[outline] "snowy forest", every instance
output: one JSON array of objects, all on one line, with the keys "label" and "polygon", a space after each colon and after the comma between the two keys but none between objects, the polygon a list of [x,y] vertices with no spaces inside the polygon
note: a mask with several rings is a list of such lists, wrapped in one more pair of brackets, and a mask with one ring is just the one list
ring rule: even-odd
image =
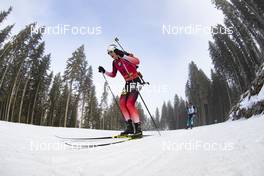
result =
[{"label": "snowy forest", "polygon": [[[264,2],[255,0],[246,1],[232,0],[230,2],[221,0],[212,1],[216,8],[222,11],[225,17],[224,24],[217,25],[218,30],[227,28],[232,29],[232,34],[213,34],[213,41],[209,41],[209,52],[214,68],[211,72],[211,76],[209,79],[204,72],[193,62],[189,64],[189,78],[186,84],[186,96],[193,104],[197,106],[198,112],[197,125],[206,125],[226,121],[232,106],[236,104],[239,99],[241,94],[250,88],[252,81],[257,77],[256,73],[263,63],[264,53]],[[163,104],[161,118],[160,122],[163,129],[176,129],[185,127],[184,117],[186,116],[184,101],[176,95],[174,100],[173,105],[169,102]]]},{"label": "snowy forest", "polygon": [[[85,46],[83,45],[76,49],[68,59],[64,73],[55,73],[49,68],[52,59],[51,54],[45,52],[45,42],[41,33],[36,33],[32,35],[31,30],[37,27],[36,23],[31,23],[15,35],[10,35],[14,25],[1,26],[0,37],[0,120],[47,126],[89,128],[118,130],[123,128],[123,119],[114,100],[107,102],[111,95],[105,82],[103,93],[100,98],[96,98],[96,88],[93,82],[94,73],[97,69],[88,64],[89,56],[85,54]],[[161,109],[157,108],[153,115],[156,122],[160,128],[169,130],[185,128],[186,124],[186,101],[191,102],[197,107],[198,114],[195,125],[201,126],[225,121],[228,116],[233,105],[237,103],[241,94],[250,88],[252,82],[256,77],[256,72],[263,63],[264,53],[264,2],[257,0],[244,1],[236,0],[225,1],[221,0],[214,0],[213,5],[225,15],[224,24],[219,24],[215,27],[221,29],[232,28],[232,34],[214,34],[209,42],[208,49],[214,68],[211,72],[211,77],[208,77],[194,61],[189,64],[189,76],[185,86],[186,100],[178,95],[172,96],[173,101],[164,102]],[[154,128],[150,119],[144,111],[142,104],[137,104],[145,131]],[[12,11],[12,6],[8,9],[2,9],[0,16],[0,25],[4,20],[8,20],[8,16]]]}]

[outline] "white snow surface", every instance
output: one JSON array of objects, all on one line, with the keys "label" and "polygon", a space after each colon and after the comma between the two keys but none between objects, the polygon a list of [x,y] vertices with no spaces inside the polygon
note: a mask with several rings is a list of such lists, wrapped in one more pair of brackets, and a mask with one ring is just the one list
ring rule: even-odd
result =
[{"label": "white snow surface", "polygon": [[[193,128],[192,130],[185,130],[163,131],[160,136],[155,132],[144,132],[153,135],[140,139],[103,147],[81,149],[73,148],[64,144],[65,140],[60,139],[54,136],[56,135],[67,137],[92,137],[113,135],[120,132],[115,131],[65,128],[44,127],[22,124],[12,123],[0,121],[0,176],[142,176],[171,176],[175,175],[180,176],[263,176],[264,172],[264,119],[263,115],[244,120],[228,122],[213,125]],[[84,141],[80,142],[67,140],[69,142],[87,144]],[[103,143],[110,140],[102,140]]]},{"label": "white snow surface", "polygon": [[240,104],[240,108],[243,108],[248,109],[252,107],[252,106],[260,101],[264,100],[264,87],[263,85],[259,93],[256,95],[249,97],[249,95],[248,95],[243,99],[241,100]]}]

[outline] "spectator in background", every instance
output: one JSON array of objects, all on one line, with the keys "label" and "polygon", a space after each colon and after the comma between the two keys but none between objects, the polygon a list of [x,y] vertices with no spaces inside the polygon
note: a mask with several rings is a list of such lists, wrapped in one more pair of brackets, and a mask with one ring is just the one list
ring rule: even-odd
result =
[{"label": "spectator in background", "polygon": [[196,115],[196,113],[197,111],[195,106],[190,102],[187,104],[187,113],[188,115],[187,120],[187,124],[186,129],[191,128],[191,130],[194,124],[194,119]]}]

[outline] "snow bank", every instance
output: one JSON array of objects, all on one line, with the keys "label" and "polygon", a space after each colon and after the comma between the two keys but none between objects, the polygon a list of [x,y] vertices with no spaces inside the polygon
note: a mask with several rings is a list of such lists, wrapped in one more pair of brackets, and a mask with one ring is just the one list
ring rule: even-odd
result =
[{"label": "snow bank", "polygon": [[240,101],[234,106],[232,108],[229,114],[229,120],[236,120],[240,118],[249,118],[253,116],[254,115],[263,114],[264,108],[264,90],[263,86],[264,82],[264,64],[263,64],[257,73],[257,77],[256,78],[252,83],[252,84],[251,88],[241,95]]},{"label": "snow bank", "polygon": [[256,104],[259,102],[264,100],[264,87],[262,87],[260,91],[257,95],[251,96],[251,97],[248,95],[243,99],[242,100],[240,103],[240,108],[244,108],[247,109],[251,108]]}]

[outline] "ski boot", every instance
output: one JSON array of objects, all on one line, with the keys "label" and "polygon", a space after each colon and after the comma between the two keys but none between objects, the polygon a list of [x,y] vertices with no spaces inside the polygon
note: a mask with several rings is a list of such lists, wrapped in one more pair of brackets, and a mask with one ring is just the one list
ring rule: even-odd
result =
[{"label": "ski boot", "polygon": [[133,126],[132,121],[130,118],[126,123],[126,130],[125,131],[120,133],[120,136],[126,137],[130,134],[134,134],[134,130]]},{"label": "ski boot", "polygon": [[143,136],[142,129],[141,128],[141,124],[139,121],[138,123],[134,123],[135,129],[135,133],[130,137],[135,138],[142,138]]}]

